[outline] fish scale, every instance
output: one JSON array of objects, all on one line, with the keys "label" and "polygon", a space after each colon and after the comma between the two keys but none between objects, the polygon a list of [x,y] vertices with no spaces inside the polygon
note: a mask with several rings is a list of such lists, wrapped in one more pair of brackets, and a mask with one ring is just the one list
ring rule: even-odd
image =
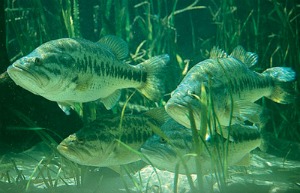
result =
[{"label": "fish scale", "polygon": [[[187,174],[187,172],[183,166],[182,160],[184,160],[184,164],[188,167],[189,174],[196,174],[197,172],[196,162],[194,154],[195,154],[193,147],[193,138],[191,129],[189,129],[179,124],[172,119],[171,119],[160,127],[165,136],[162,136],[155,134],[146,141],[141,148],[141,151],[145,157],[143,161],[150,162],[155,167],[172,172],[177,172],[183,174]],[[227,157],[226,156],[228,167],[239,163],[246,159],[250,152],[261,145],[262,141],[258,127],[236,124],[231,126],[230,131],[230,140],[229,140],[218,134],[211,135],[210,138],[205,141],[205,147],[199,156],[201,167],[203,173],[213,171],[214,167],[223,162],[225,153],[224,151],[228,142]],[[166,140],[160,140],[164,137]]]},{"label": "fish scale", "polygon": [[166,111],[171,117],[186,127],[190,128],[189,108],[193,111],[197,129],[200,129],[201,105],[198,99],[194,95],[202,96],[200,94],[202,84],[212,100],[215,115],[222,126],[249,121],[255,124],[264,125],[268,118],[262,107],[254,102],[263,97],[266,97],[276,102],[284,104],[293,102],[295,95],[293,85],[295,78],[295,73],[291,68],[283,67],[275,67],[267,69],[261,74],[248,69],[257,63],[257,55],[250,52],[246,52],[241,46],[237,46],[229,56],[224,51],[217,48],[212,49],[210,59],[200,62],[191,68],[176,89],[172,92],[171,97],[165,105]]},{"label": "fish scale", "polygon": [[[115,115],[108,115],[100,118],[86,125],[77,132],[64,139],[57,147],[58,151],[64,156],[74,162],[84,165],[103,167],[106,167],[125,164],[140,160],[140,156],[127,148],[129,147],[136,151],[137,151],[148,138],[153,135],[153,127],[158,127],[159,123],[149,115],[141,114],[139,115],[126,115],[122,117]],[[124,147],[119,141],[127,145],[128,147]],[[122,119],[122,124],[120,128],[120,122]]]},{"label": "fish scale", "polygon": [[68,114],[71,107],[77,106],[76,103],[89,102],[97,100],[103,103],[107,109],[111,109],[116,103],[120,97],[122,88],[135,88],[150,100],[159,101],[164,93],[164,84],[166,65],[169,61],[169,56],[166,54],[155,56],[137,65],[129,65],[122,60],[128,55],[128,48],[126,43],[121,39],[115,36],[105,36],[97,42],[92,42],[87,40],[81,39],[64,38],[47,42],[38,47],[26,56],[18,60],[8,67],[7,71],[9,75],[15,83],[35,94],[40,95],[51,101],[56,101],[64,112]]}]

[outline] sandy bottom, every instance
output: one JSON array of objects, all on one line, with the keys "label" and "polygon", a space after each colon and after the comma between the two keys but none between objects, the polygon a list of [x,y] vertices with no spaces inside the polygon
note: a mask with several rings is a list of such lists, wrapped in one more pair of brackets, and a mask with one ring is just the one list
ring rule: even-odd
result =
[{"label": "sandy bottom", "polygon": [[[74,165],[70,166],[53,152],[53,151],[43,144],[39,145],[29,150],[19,154],[9,154],[5,155],[0,158],[0,193],[19,193],[23,192],[38,193],[48,192],[55,193],[94,193],[143,192],[158,192],[163,193],[174,192],[174,173],[155,169],[151,166],[146,166],[130,175],[126,174],[124,168],[121,175],[112,170],[105,168],[81,167]],[[195,186],[197,192],[244,192],[263,193],[267,192],[274,193],[285,193],[300,192],[300,162],[286,160],[262,152],[257,150],[252,152],[249,166],[234,166],[229,168],[226,186],[219,186],[217,182],[217,178],[213,173],[203,176],[203,186],[199,188],[196,175],[190,175],[190,182],[186,175],[179,175],[178,180],[177,189],[179,193],[192,192],[191,186]],[[141,165],[134,165],[135,169]]]}]

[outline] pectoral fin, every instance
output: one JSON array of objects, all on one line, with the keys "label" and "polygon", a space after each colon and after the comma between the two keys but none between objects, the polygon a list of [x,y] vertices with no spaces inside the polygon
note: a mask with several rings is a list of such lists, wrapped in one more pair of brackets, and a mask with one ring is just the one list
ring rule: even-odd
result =
[{"label": "pectoral fin", "polygon": [[251,162],[251,157],[250,153],[247,153],[243,158],[236,163],[235,164],[235,165],[240,166],[249,166]]},{"label": "pectoral fin", "polygon": [[102,99],[101,100],[101,101],[108,110],[112,108],[119,100],[121,95],[121,90],[116,90],[116,91],[107,97]]},{"label": "pectoral fin", "polygon": [[70,110],[72,109],[76,112],[81,116],[82,114],[82,107],[81,103],[64,102],[63,102],[58,102],[57,101],[58,105],[66,115],[70,115]]},{"label": "pectoral fin", "polygon": [[59,107],[66,115],[70,115],[71,105],[66,103],[60,102],[57,103]]},{"label": "pectoral fin", "polygon": [[114,166],[110,166],[107,168],[109,168],[115,172],[119,174],[123,174],[121,172],[121,167],[118,165]]},{"label": "pectoral fin", "polygon": [[224,138],[229,140],[230,141],[234,142],[234,140],[232,136],[230,135],[229,134],[229,127],[227,126],[220,126],[222,127],[217,127],[217,128],[216,132]]},{"label": "pectoral fin", "polygon": [[258,104],[247,101],[239,100],[241,101],[235,101],[234,104],[233,117],[237,118],[238,120],[242,122],[247,120],[251,122],[260,126],[264,126],[268,119],[268,117],[266,111],[259,105]]}]

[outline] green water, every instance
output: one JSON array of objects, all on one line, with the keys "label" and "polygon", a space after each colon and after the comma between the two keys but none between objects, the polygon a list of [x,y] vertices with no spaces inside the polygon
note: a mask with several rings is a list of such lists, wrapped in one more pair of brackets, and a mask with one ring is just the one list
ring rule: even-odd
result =
[{"label": "green water", "polygon": [[[218,46],[230,53],[235,46],[241,45],[247,50],[259,54],[258,64],[252,68],[259,73],[270,67],[281,66],[290,67],[297,72],[295,90],[299,96],[300,40],[299,41],[300,4],[295,0],[288,1],[248,0],[243,1],[225,0],[198,1],[188,0],[131,1],[95,0],[85,1],[69,0],[33,0],[29,1],[15,0],[1,2],[0,13],[0,36],[1,40],[0,61],[1,73],[5,72],[8,66],[43,43],[55,39],[66,37],[75,37],[96,41],[105,35],[112,34],[122,38],[129,44],[130,56],[126,61],[135,64],[156,55],[169,54],[171,59],[165,81],[166,95],[157,103],[150,101],[138,93],[134,94],[128,103],[133,107],[125,109],[125,113],[138,113],[158,106],[162,108],[172,92],[192,66],[209,57],[209,51],[214,46]],[[75,110],[68,116],[63,113],[55,103],[33,94],[17,86],[6,76],[2,73],[0,81],[0,192],[76,192],[114,192],[118,191],[153,192],[174,192],[174,174],[166,171],[155,171],[161,176],[159,181],[153,168],[148,166],[137,172],[120,175],[111,170],[76,165],[61,157],[55,148],[58,143],[101,114],[121,114],[125,102],[134,91],[133,89],[124,90],[119,104],[109,111],[100,104],[84,104],[82,118]],[[254,150],[249,166],[235,166],[229,168],[226,184],[219,184],[212,173],[203,177],[205,185],[201,192],[217,192],[221,191],[234,192],[269,192],[300,192],[299,149],[300,135],[299,98],[297,97],[294,103],[285,105],[278,104],[263,98],[257,102],[266,108],[270,118],[264,129],[269,135],[266,152]],[[191,192],[192,188],[186,176],[179,176],[178,192]],[[192,180],[196,182],[196,176],[191,176]]]}]

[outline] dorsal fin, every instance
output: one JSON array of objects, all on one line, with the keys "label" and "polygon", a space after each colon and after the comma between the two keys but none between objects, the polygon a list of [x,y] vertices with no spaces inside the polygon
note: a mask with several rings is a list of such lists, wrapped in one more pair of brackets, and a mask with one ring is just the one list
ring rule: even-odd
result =
[{"label": "dorsal fin", "polygon": [[213,47],[211,51],[210,52],[210,57],[211,59],[222,58],[226,58],[228,57],[227,53],[223,50],[217,47]]},{"label": "dorsal fin", "polygon": [[126,42],[122,39],[116,36],[111,35],[107,35],[100,39],[98,42],[103,44],[110,48],[113,53],[114,53],[117,58],[121,60],[122,59],[126,58],[128,56],[129,52],[128,46]]},{"label": "dorsal fin", "polygon": [[168,115],[163,107],[159,107],[151,109],[150,110],[144,113],[144,115],[148,116],[155,120],[156,121],[160,124],[162,125],[163,124],[168,120],[170,119],[170,116]]},{"label": "dorsal fin", "polygon": [[257,54],[250,52],[246,52],[242,46],[237,46],[232,52],[230,55],[230,56],[235,58],[239,60],[248,66],[248,68],[252,67],[253,66],[257,63],[258,58]]}]

